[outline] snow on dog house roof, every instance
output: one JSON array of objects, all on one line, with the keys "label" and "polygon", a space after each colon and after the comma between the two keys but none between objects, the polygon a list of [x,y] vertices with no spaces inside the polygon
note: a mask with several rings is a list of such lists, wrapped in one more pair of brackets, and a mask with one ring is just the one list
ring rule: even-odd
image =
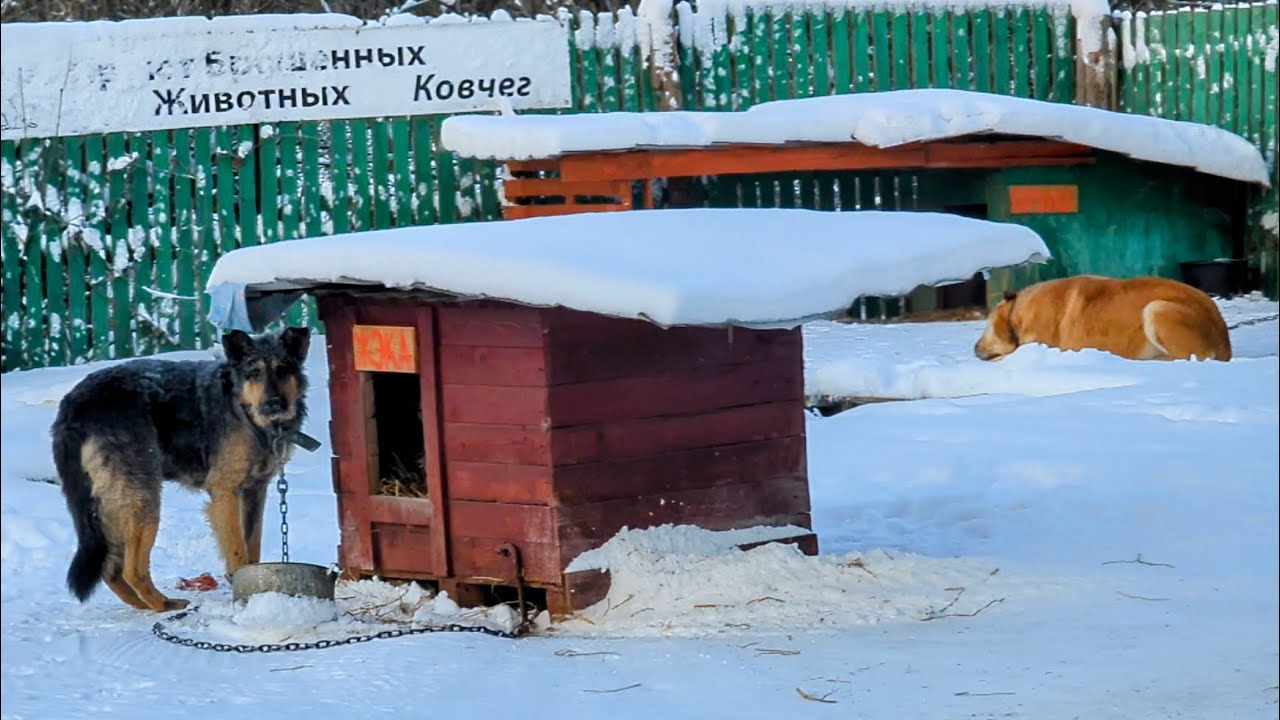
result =
[{"label": "snow on dog house roof", "polygon": [[210,320],[223,329],[260,327],[282,310],[280,298],[324,286],[351,285],[430,291],[460,298],[489,298],[536,306],[560,306],[619,317],[644,318],[660,325],[796,326],[805,320],[844,311],[860,295],[903,295],[917,286],[964,280],[981,270],[1049,259],[1050,253],[1039,235],[1024,226],[925,212],[826,212],[796,209],[685,209],[590,213],[519,220],[398,228],[274,243],[236,250],[218,259],[206,288],[213,297]]},{"label": "snow on dog house roof", "polygon": [[961,90],[916,89],[766,102],[741,112],[672,112],[502,116],[466,115],[446,118],[441,129],[444,147],[465,156],[501,160],[525,160],[549,158],[576,152],[711,146],[721,144],[856,143],[879,148],[980,134],[998,134],[1061,140],[1148,161],[1190,167],[1209,175],[1270,185],[1267,167],[1260,151],[1246,139],[1217,127],[1080,106]]}]

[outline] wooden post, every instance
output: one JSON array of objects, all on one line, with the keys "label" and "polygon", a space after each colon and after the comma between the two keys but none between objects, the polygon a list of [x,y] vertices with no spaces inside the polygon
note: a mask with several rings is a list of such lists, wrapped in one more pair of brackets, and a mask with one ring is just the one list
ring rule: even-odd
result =
[{"label": "wooden post", "polygon": [[[646,58],[650,83],[656,103],[656,109],[660,111],[678,111],[683,109],[683,90],[679,72],[678,29],[672,21],[672,0],[641,0],[639,14],[649,25],[649,45]],[[702,204],[696,200],[700,180],[690,177],[669,177],[666,181],[661,204],[665,207],[695,207]],[[658,178],[644,178],[645,208],[654,208],[653,182]]]},{"label": "wooden post", "polygon": [[[656,53],[650,56],[649,69],[650,80],[659,109],[664,111],[681,110],[683,106],[682,86],[678,69],[679,58],[675,52],[669,50],[666,62],[658,62],[658,57]],[[674,43],[675,39],[671,38],[667,43]],[[659,38],[654,38],[655,45]]]},{"label": "wooden post", "polygon": [[1091,21],[1081,20],[1082,24],[1086,22],[1097,22],[1095,30],[1100,39],[1095,50],[1089,46],[1096,44],[1084,40],[1089,34],[1083,26],[1076,40],[1076,104],[1111,110],[1116,110],[1118,105],[1116,48],[1117,41],[1110,16],[1102,16]]},{"label": "wooden post", "polygon": [[672,20],[672,0],[641,0],[639,14],[648,24],[650,46],[646,55],[650,83],[656,100],[657,110],[664,111],[681,110],[683,106],[682,86],[679,74],[679,56],[675,49],[679,40],[678,31]]}]

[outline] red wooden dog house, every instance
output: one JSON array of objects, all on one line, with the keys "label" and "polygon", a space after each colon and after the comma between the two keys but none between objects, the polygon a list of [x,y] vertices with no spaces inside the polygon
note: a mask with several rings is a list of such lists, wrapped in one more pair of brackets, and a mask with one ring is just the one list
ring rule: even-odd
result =
[{"label": "red wooden dog house", "polygon": [[[589,606],[607,593],[608,575],[598,570],[565,573],[574,558],[607,542],[622,529],[689,523],[713,530],[759,528],[751,538],[790,542],[813,555],[806,457],[801,319],[839,313],[854,298],[894,277],[901,287],[965,277],[984,267],[1021,263],[1047,254],[1042,240],[1026,227],[927,213],[832,213],[800,210],[694,209],[610,213],[388,230],[258,246],[227,253],[216,265],[209,284],[218,306],[245,309],[219,323],[261,326],[302,291],[315,295],[325,328],[331,407],[332,475],[341,528],[339,562],[349,576],[433,580],[466,605],[534,590],[554,615]],[[917,261],[909,263],[849,237],[913,237]]]},{"label": "red wooden dog house", "polygon": [[[601,545],[622,528],[691,523],[714,530],[764,525],[810,527],[805,455],[802,355],[800,331],[687,327],[661,328],[651,323],[559,308],[535,308],[494,301],[448,302],[410,294],[319,292],[319,306],[328,341],[334,458],[333,476],[341,520],[340,563],[350,575],[435,580],[465,602],[482,585],[545,588],[547,607],[555,614],[585,607],[603,598],[608,578],[595,570],[566,576],[562,570],[581,552]],[[425,482],[413,498],[384,493],[383,479],[394,471],[383,434],[405,439],[404,425],[421,434],[411,453],[422,452]],[[805,533],[789,539],[811,554],[817,553],[816,535]]]}]

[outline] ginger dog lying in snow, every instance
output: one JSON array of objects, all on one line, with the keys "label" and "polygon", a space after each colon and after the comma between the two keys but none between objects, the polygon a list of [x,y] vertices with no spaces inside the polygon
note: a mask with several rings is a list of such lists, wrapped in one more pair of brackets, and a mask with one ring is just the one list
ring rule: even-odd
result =
[{"label": "ginger dog lying in snow", "polygon": [[1182,282],[1152,277],[1118,279],[1085,275],[1037,283],[1017,293],[1005,292],[1005,299],[989,314],[987,327],[973,350],[981,360],[995,360],[1015,351],[1021,344],[1038,343],[1065,350],[1093,348],[1134,360],[1209,359],[1228,361],[1232,356],[1228,328],[1215,302],[1208,295]]}]

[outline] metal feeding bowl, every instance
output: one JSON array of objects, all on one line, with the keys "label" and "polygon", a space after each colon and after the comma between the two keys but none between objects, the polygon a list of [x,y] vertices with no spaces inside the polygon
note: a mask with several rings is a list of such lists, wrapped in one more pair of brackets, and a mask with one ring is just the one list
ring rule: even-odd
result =
[{"label": "metal feeding bowl", "polygon": [[267,592],[276,592],[293,596],[333,600],[338,572],[334,569],[312,564],[288,562],[271,562],[243,566],[230,577],[234,601],[244,601],[256,594]]}]

